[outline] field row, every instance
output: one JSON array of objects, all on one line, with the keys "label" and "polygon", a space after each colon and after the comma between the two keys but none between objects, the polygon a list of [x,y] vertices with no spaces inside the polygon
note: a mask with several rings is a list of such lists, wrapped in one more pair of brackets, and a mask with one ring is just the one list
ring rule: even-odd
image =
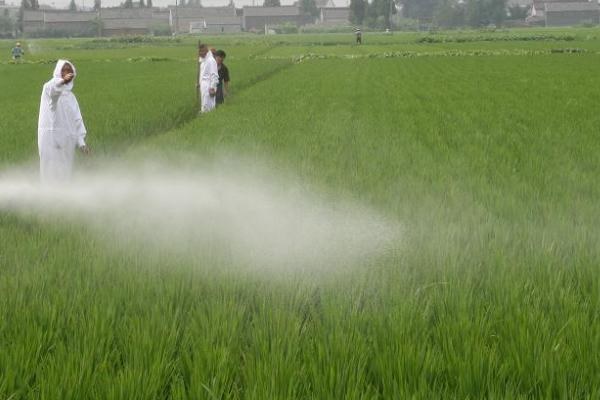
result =
[{"label": "field row", "polygon": [[[469,52],[478,50],[497,51],[548,51],[554,49],[580,49],[590,52],[600,52],[600,32],[595,27],[566,30],[541,29],[531,30],[481,31],[422,33],[397,32],[392,35],[377,33],[365,33],[363,46],[355,46],[352,31],[342,34],[314,35],[291,35],[259,36],[253,35],[211,36],[199,38],[216,47],[225,49],[232,60],[244,59],[258,55],[294,57],[312,53],[324,55],[366,55],[393,52],[440,53],[451,51],[462,51]],[[152,57],[179,60],[194,60],[197,38],[191,37],[165,38],[124,38],[106,39],[71,39],[67,41],[55,39],[27,39],[23,43],[26,54],[25,59],[33,62],[60,58],[71,58],[79,61],[86,60],[108,60],[148,58]],[[8,55],[14,42],[0,39],[0,51]]]}]

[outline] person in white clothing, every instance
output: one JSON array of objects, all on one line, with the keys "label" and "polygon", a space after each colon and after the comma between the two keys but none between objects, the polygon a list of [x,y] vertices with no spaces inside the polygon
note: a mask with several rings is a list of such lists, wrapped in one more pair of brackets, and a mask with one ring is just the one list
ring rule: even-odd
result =
[{"label": "person in white clothing", "polygon": [[58,60],[53,73],[53,78],[44,84],[41,96],[38,126],[38,145],[40,161],[40,177],[42,182],[67,181],[71,175],[75,149],[78,148],[87,155],[90,151],[85,142],[86,130],[76,97],[72,92],[76,71],[72,63],[66,60]]},{"label": "person in white clothing", "polygon": [[216,105],[216,97],[217,87],[219,80],[217,63],[207,45],[200,43],[198,48],[199,54],[199,70],[197,88],[199,91],[201,106],[201,112],[204,113],[208,112],[214,109]]}]

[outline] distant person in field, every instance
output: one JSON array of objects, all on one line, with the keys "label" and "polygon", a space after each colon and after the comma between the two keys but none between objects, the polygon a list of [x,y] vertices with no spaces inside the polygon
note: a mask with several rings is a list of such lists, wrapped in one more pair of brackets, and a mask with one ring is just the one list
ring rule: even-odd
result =
[{"label": "distant person in field", "polygon": [[360,28],[358,27],[357,27],[354,29],[356,38],[356,44],[362,44],[362,33]]},{"label": "distant person in field", "polygon": [[40,160],[40,176],[43,183],[65,181],[70,178],[76,148],[80,149],[83,153],[88,154],[89,150],[85,142],[86,130],[77,100],[72,91],[77,71],[71,62],[64,60],[58,60],[51,79],[44,84],[41,96],[38,126],[38,144]]},{"label": "distant person in field", "polygon": [[216,97],[216,102],[217,106],[224,103],[224,99],[227,95],[229,82],[230,80],[229,71],[227,67],[223,62],[226,56],[226,52],[222,50],[218,50],[214,53],[217,64],[219,80],[218,83]]},{"label": "distant person in field", "polygon": [[11,51],[12,59],[17,62],[21,61],[21,60],[24,55],[24,51],[21,46],[21,43],[17,42],[15,46]]},{"label": "distant person in field", "polygon": [[211,112],[216,107],[216,96],[218,83],[219,79],[217,63],[207,45],[200,43],[198,48],[199,56],[199,69],[197,87],[199,91],[201,108],[200,109],[201,113]]}]

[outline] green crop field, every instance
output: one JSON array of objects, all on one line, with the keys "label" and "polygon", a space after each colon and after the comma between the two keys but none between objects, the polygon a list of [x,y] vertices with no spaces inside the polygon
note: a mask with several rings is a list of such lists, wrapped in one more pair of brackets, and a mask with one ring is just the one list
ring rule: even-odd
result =
[{"label": "green crop field", "polygon": [[[131,40],[25,40],[26,61],[18,66],[7,61],[12,42],[0,41],[0,51],[7,59],[0,63],[0,192],[6,175],[15,170],[36,170],[36,134],[40,91],[59,57],[71,59],[79,70],[75,88],[94,155],[76,160],[76,168],[91,175],[114,163],[139,164],[158,159],[175,170],[226,164],[244,176],[258,174],[293,197],[298,191],[375,213],[400,230],[393,242],[363,258],[350,251],[323,259],[317,255],[337,246],[360,247],[338,217],[333,231],[317,232],[318,246],[288,252],[283,244],[275,259],[260,258],[261,243],[260,210],[242,228],[258,247],[249,259],[213,240],[208,229],[200,247],[183,232],[176,239],[186,249],[150,244],[88,222],[85,216],[45,213],[0,200],[0,399],[459,399],[498,398],[600,399],[600,205],[600,112],[600,29],[592,28],[472,32],[364,34],[364,45],[354,46],[352,34],[205,37],[206,41],[226,50],[232,81],[226,105],[199,117],[195,89],[195,38]],[[117,217],[103,221],[127,231]]]}]

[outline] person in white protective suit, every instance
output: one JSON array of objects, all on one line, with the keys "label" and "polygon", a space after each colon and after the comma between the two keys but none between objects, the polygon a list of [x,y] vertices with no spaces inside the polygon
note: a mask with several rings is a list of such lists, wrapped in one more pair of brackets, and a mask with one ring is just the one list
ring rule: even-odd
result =
[{"label": "person in white protective suit", "polygon": [[214,109],[216,105],[216,99],[217,87],[219,80],[217,63],[207,45],[200,43],[198,48],[199,54],[199,70],[197,88],[199,91],[201,106],[200,112],[205,113]]},{"label": "person in white protective suit", "polygon": [[41,96],[38,126],[38,145],[40,160],[40,177],[42,182],[64,181],[70,179],[75,151],[77,147],[86,155],[90,152],[85,142],[86,130],[76,97],[72,92],[76,71],[72,63],[65,60],[58,60],[53,73],[53,78],[44,84]]}]

